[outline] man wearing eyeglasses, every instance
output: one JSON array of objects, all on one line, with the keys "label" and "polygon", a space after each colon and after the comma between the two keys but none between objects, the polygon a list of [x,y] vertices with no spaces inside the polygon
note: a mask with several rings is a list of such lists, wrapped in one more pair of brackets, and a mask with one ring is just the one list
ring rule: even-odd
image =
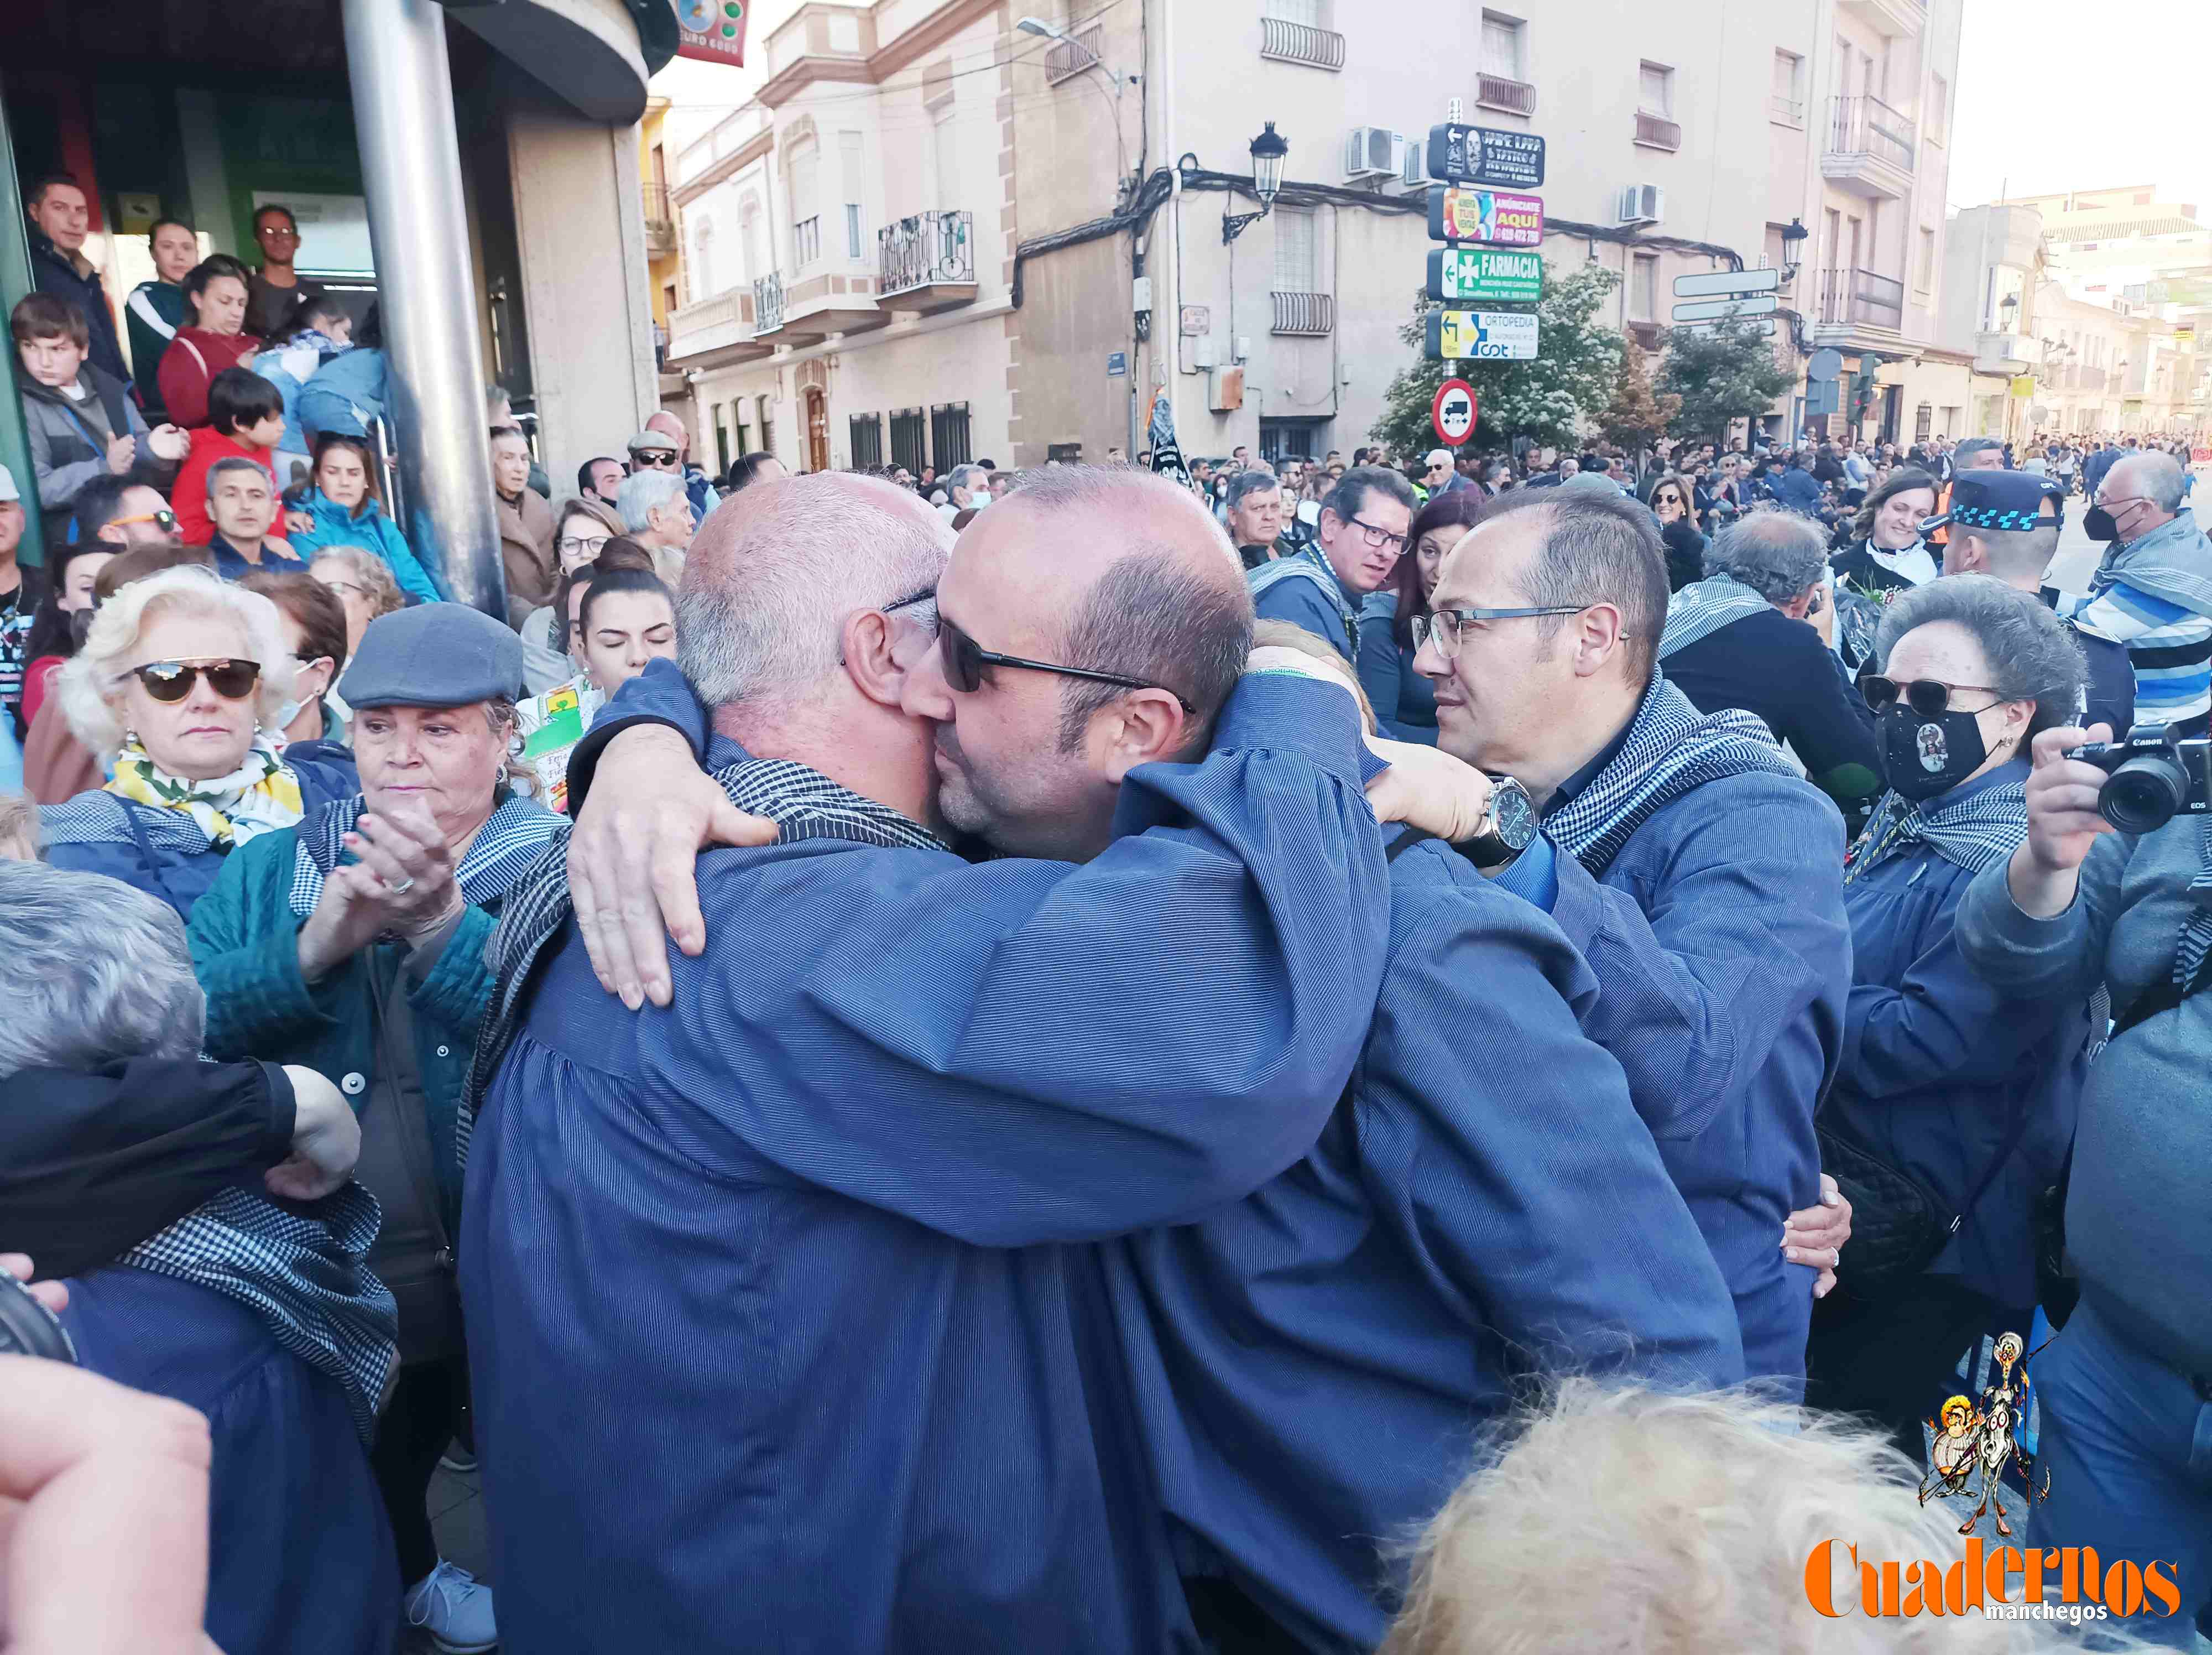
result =
[{"label": "man wearing eyeglasses", "polygon": [[[1365,796],[1352,684],[1291,652],[1250,652],[1251,610],[1235,561],[1201,503],[1171,484],[1133,472],[1064,466],[1034,481],[969,526],[953,557],[927,507],[878,480],[832,473],[746,492],[703,531],[686,588],[681,663],[712,710],[711,785],[691,770],[707,717],[676,668],[658,662],[624,688],[569,781],[580,818],[572,931],[561,928],[561,869],[513,899],[495,974],[530,994],[484,1034],[489,1085],[473,1128],[461,1250],[505,1632],[519,1647],[714,1646],[740,1603],[750,1646],[1052,1648],[1075,1655],[1194,1646],[1128,1409],[1104,1386],[1119,1360],[1095,1263],[1068,1244],[1183,1219],[1245,1194],[1299,1157],[1329,1116],[1366,1030],[1382,968],[1387,873],[1370,812],[1394,816],[1395,765]],[[632,878],[659,858],[688,956],[667,962],[659,908],[640,899],[631,953],[607,854]],[[599,1402],[649,1342],[659,1372],[649,1409]],[[1004,855],[969,866],[945,846],[947,831],[976,834]],[[1472,827],[1472,791],[1433,818],[1445,837]],[[695,855],[702,840],[757,844],[774,818],[776,844]],[[655,1500],[610,1506],[611,1486],[653,1486]],[[641,710],[685,733],[626,727]]]},{"label": "man wearing eyeglasses", "polygon": [[322,286],[298,276],[294,266],[301,240],[296,220],[289,208],[274,203],[259,207],[253,218],[253,234],[262,259],[258,271],[249,278],[245,332],[276,343],[289,337],[291,319],[302,301],[321,295]]},{"label": "man wearing eyeglasses", "polygon": [[2181,735],[2203,734],[2212,718],[2212,544],[2184,502],[2186,475],[2172,456],[2152,451],[2126,455],[2110,466],[2094,489],[2084,526],[2092,538],[2111,543],[2086,594],[2061,596],[2059,614],[2126,645],[2136,672],[2135,719],[2140,723],[2168,725]]},{"label": "man wearing eyeglasses", "polygon": [[1403,553],[1415,503],[1413,489],[1399,473],[1379,466],[1363,466],[1349,471],[1322,501],[1315,541],[1250,571],[1249,580],[1256,611],[1261,618],[1289,622],[1329,642],[1350,662],[1358,660],[1358,609],[1364,598],[1384,583]]},{"label": "man wearing eyeglasses", "polygon": [[1649,509],[1608,492],[1563,490],[1509,495],[1445,557],[1413,666],[1436,684],[1439,748],[1488,772],[1516,779],[1541,814],[1543,832],[1497,878],[1550,913],[1587,957],[1601,990],[1583,1025],[1626,1069],[1632,1098],[1735,1298],[1747,1372],[1802,1395],[1813,1296],[1826,1288],[1847,1229],[1826,1219],[1812,1113],[1841,1052],[1850,979],[1850,939],[1842,901],[1843,823],[1836,806],[1788,764],[1763,721],[1737,709],[1703,715],[1655,666],[1668,602],[1663,544]]}]

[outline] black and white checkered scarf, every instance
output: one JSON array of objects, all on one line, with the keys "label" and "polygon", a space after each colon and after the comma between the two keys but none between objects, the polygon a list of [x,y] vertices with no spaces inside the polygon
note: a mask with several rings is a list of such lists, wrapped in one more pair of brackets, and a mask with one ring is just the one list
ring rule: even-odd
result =
[{"label": "black and white checkered scarf", "polygon": [[340,1382],[352,1418],[365,1443],[370,1442],[398,1354],[397,1305],[391,1292],[367,1266],[367,1256],[380,1226],[381,1211],[374,1198],[358,1183],[350,1183],[311,1207],[309,1218],[242,1187],[227,1190],[122,1256],[117,1263],[204,1286],[245,1305],[262,1320],[282,1348]]},{"label": "black and white checkered scarf", "polygon": [[1985,788],[1929,813],[1893,791],[1884,794],[1863,831],[1847,852],[1844,882],[1850,884],[1913,845],[1924,843],[1940,857],[1972,873],[2010,856],[2025,839],[2027,827],[2023,784],[2018,781]]},{"label": "black and white checkered scarf", "polygon": [[1656,672],[1620,749],[1581,793],[1543,818],[1543,831],[1554,844],[1577,857],[1594,878],[1599,878],[1640,826],[1665,806],[1705,783],[1748,771],[1796,776],[1762,719],[1736,709],[1703,715],[1681,691]]},{"label": "black and white checkered scarf", "polygon": [[[515,881],[536,862],[550,840],[565,837],[568,819],[519,795],[508,795],[474,837],[455,872],[465,901],[477,906],[495,905]],[[329,875],[345,856],[343,840],[367,809],[365,795],[331,803],[300,824],[289,904],[295,916],[304,919],[312,915]]]},{"label": "black and white checkered scarf", "polygon": [[[520,1002],[536,967],[572,915],[564,840],[542,852],[535,866],[510,887],[487,957],[495,981],[492,999],[482,1025],[457,1123],[458,1153],[465,1166],[474,1118],[518,1027]],[[711,773],[737,809],[777,822],[781,842],[832,837],[888,849],[949,849],[944,842],[899,812],[834,782],[810,767],[785,760],[744,759]]]}]

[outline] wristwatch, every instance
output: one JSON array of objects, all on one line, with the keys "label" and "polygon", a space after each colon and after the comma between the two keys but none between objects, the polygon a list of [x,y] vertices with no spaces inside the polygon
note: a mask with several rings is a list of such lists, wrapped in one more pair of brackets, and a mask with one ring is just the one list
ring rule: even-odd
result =
[{"label": "wristwatch", "polygon": [[1489,870],[1511,864],[1534,839],[1539,831],[1539,818],[1532,800],[1522,784],[1510,776],[1494,776],[1485,821],[1475,834],[1453,846],[1480,869]]}]

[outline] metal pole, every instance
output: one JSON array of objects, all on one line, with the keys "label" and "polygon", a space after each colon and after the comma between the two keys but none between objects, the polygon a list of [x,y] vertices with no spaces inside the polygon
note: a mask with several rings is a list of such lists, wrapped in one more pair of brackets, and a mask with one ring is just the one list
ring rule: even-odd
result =
[{"label": "metal pole", "polygon": [[475,280],[471,267],[442,7],[430,0],[343,0],[346,48],[379,285],[388,372],[387,407],[397,437],[408,510],[407,537],[451,598],[505,619],[506,596],[497,516],[492,490]]},{"label": "metal pole", "polygon": [[[0,307],[8,310],[34,289],[26,217],[17,204],[23,200],[4,102],[0,102],[0,188],[4,188],[4,205],[0,205]],[[17,556],[22,567],[41,567],[46,562],[42,520],[35,470],[21,405],[8,386],[0,384],[0,463],[7,465],[16,484],[27,521]]]}]

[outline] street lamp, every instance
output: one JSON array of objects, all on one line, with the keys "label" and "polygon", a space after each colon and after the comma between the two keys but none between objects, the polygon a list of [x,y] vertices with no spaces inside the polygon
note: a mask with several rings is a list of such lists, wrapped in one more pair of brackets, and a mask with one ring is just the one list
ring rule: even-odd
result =
[{"label": "street lamp", "polygon": [[1251,142],[1249,149],[1253,167],[1253,189],[1261,205],[1256,212],[1241,215],[1224,214],[1223,221],[1224,245],[1231,243],[1251,223],[1268,215],[1279,189],[1283,167],[1289,145],[1276,131],[1273,121],[1266,121],[1263,132]]},{"label": "street lamp", "polygon": [[1801,217],[1793,217],[1790,224],[1781,230],[1779,235],[1784,246],[1784,266],[1781,279],[1785,285],[1792,283],[1802,263],[1796,256],[1797,247],[1809,237],[1810,232],[1803,224]]}]

